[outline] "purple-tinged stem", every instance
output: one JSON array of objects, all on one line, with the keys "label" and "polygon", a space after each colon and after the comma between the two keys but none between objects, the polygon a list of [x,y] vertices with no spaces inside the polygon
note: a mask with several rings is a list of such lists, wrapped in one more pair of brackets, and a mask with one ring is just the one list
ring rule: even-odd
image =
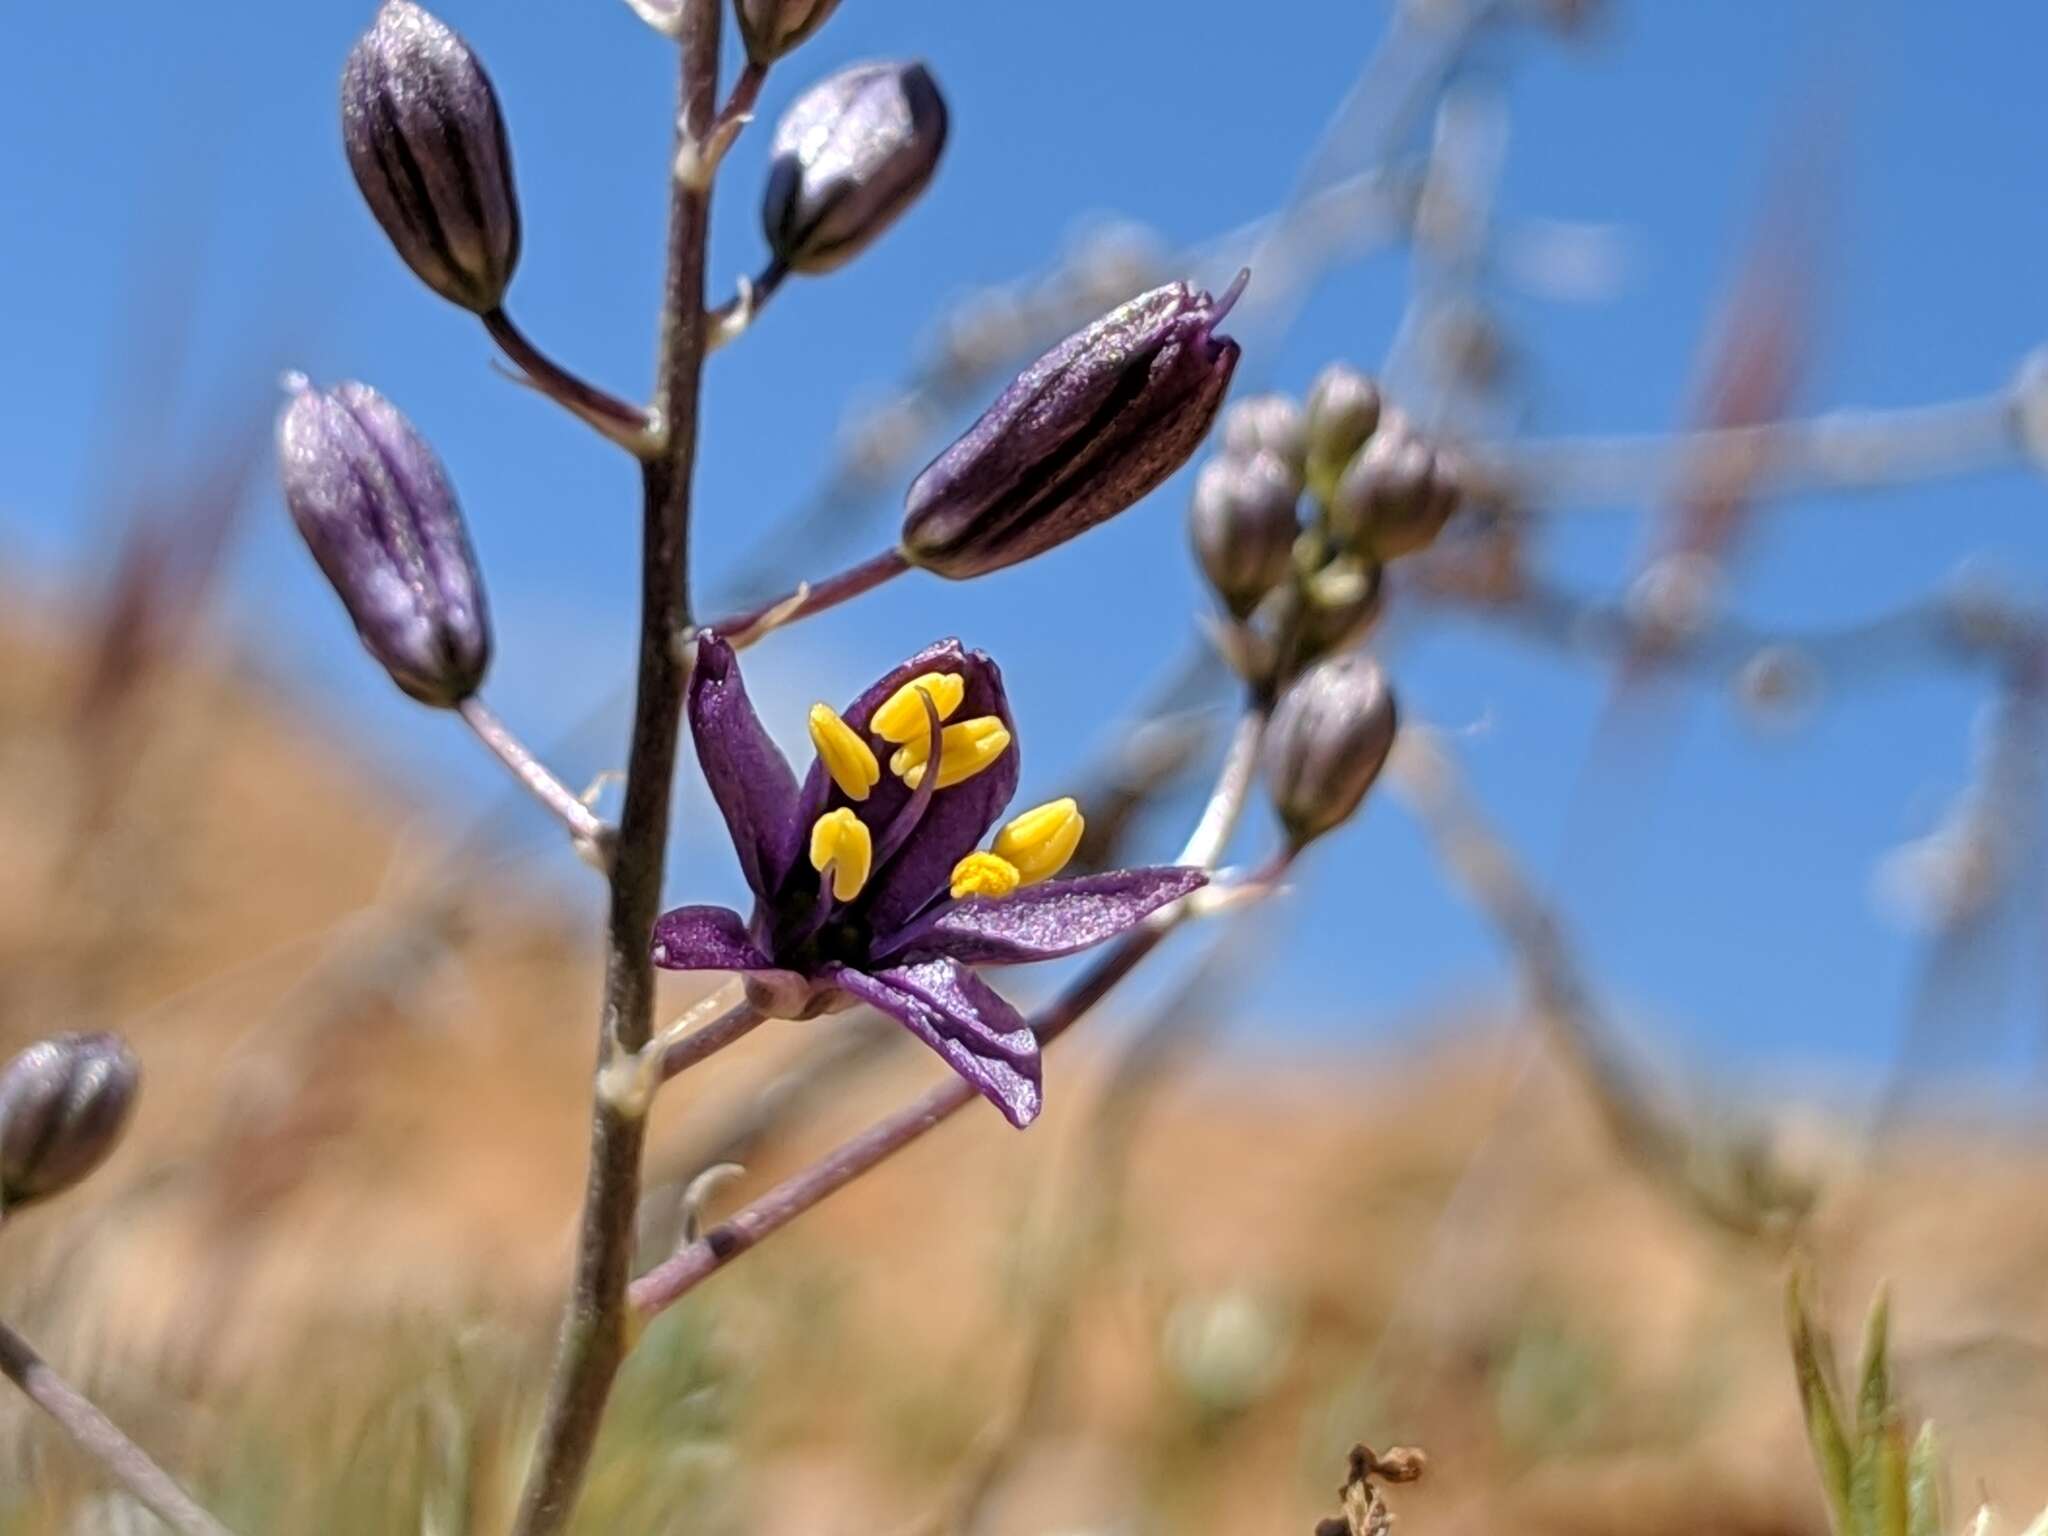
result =
[{"label": "purple-tinged stem", "polygon": [[501,307],[480,316],[487,330],[527,382],[612,441],[644,460],[657,450],[658,444],[648,412],[599,388],[556,363],[524,334]]},{"label": "purple-tinged stem", "polygon": [[182,1536],[232,1536],[232,1532],[197,1503],[184,1488],[116,1426],[98,1407],[57,1374],[27,1341],[5,1324],[0,1322],[0,1371],[68,1434],[75,1444],[114,1480]]},{"label": "purple-tinged stem", "polygon": [[804,583],[790,593],[755,608],[705,626],[723,636],[736,649],[745,648],[772,631],[846,603],[911,570],[909,560],[900,548],[893,548],[816,583]]},{"label": "purple-tinged stem", "polygon": [[602,870],[609,866],[613,841],[612,829],[561,782],[475,694],[456,707],[476,736],[568,831],[579,853]]},{"label": "purple-tinged stem", "polygon": [[662,1053],[659,1079],[667,1081],[738,1041],[766,1020],[766,1016],[750,1004],[743,1002],[729,1009],[712,1021],[677,1038]]},{"label": "purple-tinged stem", "polygon": [[677,156],[672,182],[652,451],[643,460],[642,594],[635,708],[622,813],[611,871],[606,963],[587,1180],[571,1291],[563,1318],[546,1405],[512,1536],[557,1536],[567,1525],[584,1481],[613,1381],[629,1344],[625,1289],[631,1263],[646,1126],[644,1105],[606,1092],[614,1057],[640,1052],[652,1037],[654,997],[651,943],[663,879],[683,699],[693,650],[675,641],[691,632],[688,545],[706,323],[703,295],[711,181],[699,149],[711,127],[717,86],[722,0],[686,0],[676,33],[681,46]]}]

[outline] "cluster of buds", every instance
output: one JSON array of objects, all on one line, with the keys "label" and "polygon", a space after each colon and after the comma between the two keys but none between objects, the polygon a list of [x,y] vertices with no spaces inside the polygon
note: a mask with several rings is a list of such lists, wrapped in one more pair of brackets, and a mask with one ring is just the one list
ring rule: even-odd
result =
[{"label": "cluster of buds", "polygon": [[0,1216],[64,1192],[96,1170],[114,1150],[132,1115],[139,1079],[138,1065],[123,1041],[110,1033],[58,1035],[32,1044],[0,1069]]}]

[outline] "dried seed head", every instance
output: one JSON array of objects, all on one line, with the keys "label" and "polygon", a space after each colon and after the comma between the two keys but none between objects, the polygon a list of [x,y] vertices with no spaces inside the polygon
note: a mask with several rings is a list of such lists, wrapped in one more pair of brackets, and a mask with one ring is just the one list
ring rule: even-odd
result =
[{"label": "dried seed head", "polygon": [[1195,552],[1208,580],[1232,615],[1243,620],[1288,575],[1294,543],[1299,531],[1296,511],[1300,486],[1294,471],[1272,452],[1242,458],[1228,453],[1206,464],[1197,479],[1190,506],[1190,531]]},{"label": "dried seed head", "polygon": [[750,58],[758,63],[767,64],[790,52],[820,28],[837,7],[838,0],[735,0],[736,19]]},{"label": "dried seed head", "polygon": [[371,27],[351,50],[342,79],[343,134],[348,160],[370,209],[406,263],[433,290],[455,304],[482,314],[498,307],[518,261],[521,240],[520,217],[505,129],[491,81],[461,36],[411,0],[386,0]]},{"label": "dried seed head", "polygon": [[1301,406],[1287,395],[1269,394],[1237,401],[1224,412],[1218,424],[1225,454],[1247,460],[1262,452],[1272,454],[1289,468],[1298,484],[1304,474],[1307,450],[1306,418]]},{"label": "dried seed head", "polygon": [[764,231],[778,267],[817,274],[844,264],[883,233],[932,178],[945,143],[949,114],[935,82],[921,63],[862,64],[841,71],[812,88],[791,107],[776,128],[762,214]]},{"label": "dried seed head", "polygon": [[1296,849],[1342,824],[1354,813],[1383,768],[1398,731],[1395,700],[1378,665],[1357,652],[1320,662],[1296,679],[1281,698],[1268,727],[1264,762],[1271,799]]},{"label": "dried seed head", "polygon": [[482,582],[454,492],[435,453],[397,409],[370,387],[353,382],[320,392],[299,378],[278,428],[280,470],[287,506],[318,563],[340,596],[365,646],[406,693],[426,704],[451,708],[477,690],[490,660],[491,636]]},{"label": "dried seed head", "polygon": [[1461,502],[1460,479],[1455,462],[1417,435],[1397,413],[1389,413],[1379,429],[1341,474],[1327,504],[1330,532],[1337,542],[1365,557],[1382,562],[1428,548]]},{"label": "dried seed head", "polygon": [[36,1043],[13,1058],[0,1072],[0,1212],[61,1193],[93,1172],[112,1152],[129,1122],[138,1085],[139,1067],[125,1044],[114,1034],[63,1034]]},{"label": "dried seed head", "polygon": [[976,423],[917,477],[907,493],[902,545],[912,562],[949,578],[964,579],[1008,566],[1073,538],[1131,506],[1185,463],[1214,421],[1240,353],[1236,342],[1214,333],[1245,281],[1244,275],[1218,300],[1183,283],[1165,285],[1128,302],[1050,350],[1015,379]]},{"label": "dried seed head", "polygon": [[1311,387],[1306,410],[1306,480],[1319,497],[1327,498],[1343,471],[1379,426],[1383,401],[1377,385],[1370,378],[1349,365],[1338,363],[1325,368]]}]

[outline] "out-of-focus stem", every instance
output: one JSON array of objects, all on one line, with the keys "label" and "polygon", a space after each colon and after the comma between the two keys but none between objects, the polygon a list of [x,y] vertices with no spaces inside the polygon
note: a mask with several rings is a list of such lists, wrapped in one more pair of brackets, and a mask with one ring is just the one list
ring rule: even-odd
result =
[{"label": "out-of-focus stem", "polygon": [[749,1003],[742,1002],[726,1009],[715,1018],[697,1027],[665,1032],[659,1045],[666,1041],[661,1054],[658,1074],[661,1081],[667,1081],[738,1041],[766,1020],[766,1016]]},{"label": "out-of-focus stem", "polygon": [[818,582],[800,584],[795,591],[759,606],[704,626],[719,633],[736,649],[747,647],[775,630],[846,603],[912,569],[902,550],[893,548]]},{"label": "out-of-focus stem", "polygon": [[1252,708],[1242,715],[1232,737],[1212,793],[1177,862],[1212,869],[1221,859],[1244,808],[1256,776],[1260,744],[1263,739],[1267,714],[1262,708]]},{"label": "out-of-focus stem", "polygon": [[556,363],[522,332],[503,309],[489,311],[481,317],[487,330],[528,383],[612,441],[644,460],[657,450],[658,445],[648,413],[640,407],[619,399]]},{"label": "out-of-focus stem", "polygon": [[645,459],[640,637],[635,706],[622,815],[611,873],[606,966],[588,1175],[572,1285],[534,1456],[513,1530],[515,1536],[555,1536],[566,1527],[588,1467],[612,1384],[627,1348],[629,1319],[625,1305],[645,1136],[645,1099],[606,1092],[613,1058],[641,1052],[652,1036],[654,993],[650,945],[662,885],[683,697],[692,651],[677,641],[691,631],[688,542],[706,322],[703,299],[711,172],[702,150],[714,118],[722,0],[686,0],[677,31],[681,49],[677,154],[673,176],[655,408],[656,449]]},{"label": "out-of-focus stem", "polygon": [[479,739],[568,831],[580,855],[602,871],[609,867],[613,838],[612,829],[561,782],[475,694],[458,705],[458,712]]},{"label": "out-of-focus stem", "polygon": [[165,1471],[81,1393],[58,1375],[27,1341],[5,1324],[0,1322],[0,1371],[68,1434],[75,1444],[113,1479],[182,1536],[233,1536],[229,1529],[207,1512]]}]

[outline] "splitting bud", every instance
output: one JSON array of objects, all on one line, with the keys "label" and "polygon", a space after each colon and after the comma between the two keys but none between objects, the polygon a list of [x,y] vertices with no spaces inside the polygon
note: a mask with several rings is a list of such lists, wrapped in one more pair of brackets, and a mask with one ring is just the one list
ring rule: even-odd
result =
[{"label": "splitting bud", "polygon": [[972,427],[918,476],[907,493],[902,548],[912,563],[950,579],[966,579],[1007,567],[1074,538],[1130,507],[1184,464],[1213,423],[1240,354],[1237,342],[1214,333],[1249,278],[1243,273],[1219,300],[1178,281],[1134,298],[1053,348],[1016,378]]},{"label": "splitting bud", "polygon": [[844,264],[879,237],[931,180],[947,137],[948,112],[935,82],[921,63],[860,64],[827,78],[796,101],[776,127],[762,213],[763,228],[774,258],[773,272],[825,273]]},{"label": "splitting bud", "polygon": [[1270,796],[1296,851],[1343,823],[1354,813],[1383,768],[1398,732],[1395,700],[1378,665],[1357,652],[1318,663],[1295,680],[1276,707],[1268,727],[1265,760]]},{"label": "splitting bud", "polygon": [[453,488],[433,451],[395,407],[365,384],[345,383],[330,391],[315,390],[301,378],[279,422],[278,444],[282,486],[293,520],[348,612],[365,646],[404,692],[428,706],[453,707],[476,691],[491,660],[491,636],[482,582]]},{"label": "splitting bud", "polygon": [[493,85],[462,37],[412,0],[387,0],[351,52],[343,74],[341,96],[345,152],[362,194],[401,257],[430,288],[451,302],[482,315],[499,307],[521,252],[521,224],[506,132]]},{"label": "splitting bud", "polygon": [[1349,365],[1338,363],[1326,367],[1313,384],[1308,399],[1305,424],[1306,444],[1305,478],[1318,498],[1328,499],[1345,468],[1378,428],[1382,413],[1382,398],[1378,387],[1369,377]]},{"label": "splitting bud", "polygon": [[1454,462],[1431,447],[1398,416],[1390,414],[1385,424],[1343,472],[1327,504],[1331,537],[1369,559],[1384,561],[1428,549],[1461,502],[1460,478]]},{"label": "splitting bud", "polygon": [[13,1058],[0,1073],[0,1214],[61,1193],[89,1175],[111,1154],[130,1120],[139,1082],[139,1064],[116,1035],[67,1033],[39,1041]]},{"label": "splitting bud", "polygon": [[1243,621],[1288,574],[1299,528],[1296,513],[1300,481],[1284,462],[1269,451],[1245,459],[1227,454],[1206,464],[1198,475],[1190,506],[1190,532],[1196,555],[1208,580],[1232,616]]},{"label": "splitting bud", "polygon": [[767,65],[793,50],[821,27],[837,7],[838,0],[735,0],[736,19],[750,59],[758,64]]}]

